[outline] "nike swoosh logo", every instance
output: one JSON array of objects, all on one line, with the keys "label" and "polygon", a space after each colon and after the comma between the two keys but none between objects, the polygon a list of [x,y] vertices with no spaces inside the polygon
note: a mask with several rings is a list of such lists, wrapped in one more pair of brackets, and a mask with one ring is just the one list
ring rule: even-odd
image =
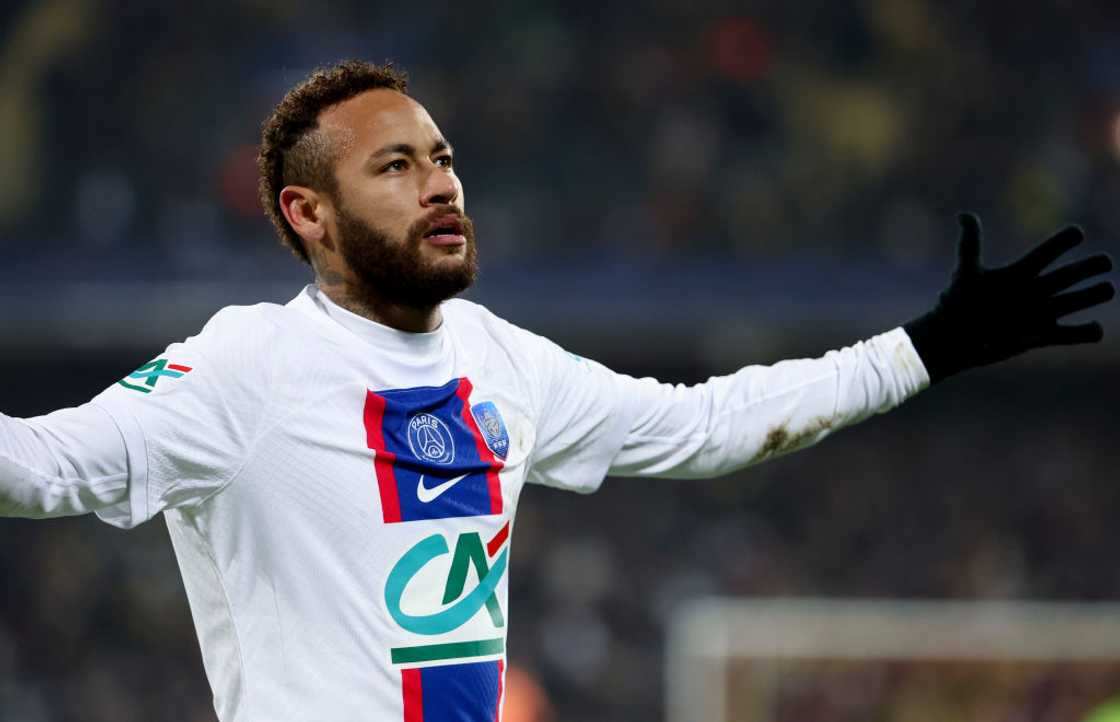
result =
[{"label": "nike swoosh logo", "polygon": [[467,476],[467,473],[462,475],[445,481],[431,488],[426,487],[424,483],[424,475],[420,476],[417,487],[417,496],[420,502],[425,503],[430,503]]}]

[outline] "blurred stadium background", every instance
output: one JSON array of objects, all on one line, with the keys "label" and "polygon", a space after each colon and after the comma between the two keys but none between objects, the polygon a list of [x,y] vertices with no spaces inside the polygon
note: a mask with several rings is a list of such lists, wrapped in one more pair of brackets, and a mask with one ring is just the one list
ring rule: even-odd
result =
[{"label": "blurred stadium background", "polygon": [[[346,57],[396,61],[412,74],[412,90],[452,141],[480,241],[483,277],[471,296],[506,317],[622,371],[682,382],[794,355],[812,355],[899,324],[929,307],[952,265],[956,210],[976,209],[986,221],[988,260],[1008,260],[1068,219],[1085,225],[1093,248],[1116,251],[1120,230],[1120,5],[1109,1],[975,3],[923,0],[583,3],[479,3],[252,0],[184,4],[127,0],[8,0],[0,6],[0,410],[24,417],[83,402],[230,303],[288,300],[309,275],[278,245],[257,204],[254,158],[260,122],[287,89],[315,66]],[[533,487],[521,500],[511,582],[511,658],[542,711],[526,721],[605,722],[664,719],[665,626],[688,600],[707,596],[1104,601],[1120,598],[1117,410],[1120,315],[1114,302],[1103,317],[1110,337],[1102,347],[1052,352],[971,374],[813,449],[713,482],[611,480],[590,499]],[[0,520],[0,719],[6,722],[214,720],[179,573],[160,520],[126,534],[88,518],[45,522]],[[1017,717],[976,716],[976,720],[1075,722],[1088,710],[1054,703],[1066,672],[1042,672]],[[887,705],[873,719],[902,719]]]}]

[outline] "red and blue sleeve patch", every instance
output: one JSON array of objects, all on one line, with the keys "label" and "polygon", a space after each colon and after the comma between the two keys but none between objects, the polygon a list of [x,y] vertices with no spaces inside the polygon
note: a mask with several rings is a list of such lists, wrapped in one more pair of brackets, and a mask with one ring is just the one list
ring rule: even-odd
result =
[{"label": "red and blue sleeve patch", "polygon": [[[470,397],[473,388],[468,378],[458,378],[442,386],[366,392],[364,419],[368,448],[374,452],[374,468],[381,498],[384,521],[389,523],[442,518],[480,516],[502,513],[503,505],[499,474],[504,462],[493,451],[494,439],[505,435],[505,428],[489,420],[490,428],[484,434],[471,410]],[[496,408],[483,419],[497,415]]]}]

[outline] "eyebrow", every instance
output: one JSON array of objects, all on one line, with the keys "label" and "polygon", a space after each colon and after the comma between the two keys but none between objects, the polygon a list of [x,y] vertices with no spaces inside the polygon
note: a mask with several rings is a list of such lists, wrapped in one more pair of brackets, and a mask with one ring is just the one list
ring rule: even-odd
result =
[{"label": "eyebrow", "polygon": [[[387,155],[400,154],[412,157],[417,155],[415,146],[404,143],[398,143],[385,146],[375,151],[369,156],[368,161],[372,162],[379,158]],[[430,150],[430,154],[434,154],[444,150],[452,151],[452,147],[446,140],[441,138],[434,143]]]}]

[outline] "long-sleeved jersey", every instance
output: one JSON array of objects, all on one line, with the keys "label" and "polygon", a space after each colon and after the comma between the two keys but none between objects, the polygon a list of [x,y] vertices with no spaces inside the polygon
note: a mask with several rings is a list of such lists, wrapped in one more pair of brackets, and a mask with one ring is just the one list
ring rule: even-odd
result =
[{"label": "long-sleeved jersey", "polygon": [[53,516],[94,512],[111,524],[129,528],[163,511],[181,569],[219,717],[224,722],[280,722],[386,720],[492,722],[500,718],[512,529],[520,491],[527,481],[589,493],[608,475],[709,478],[813,443],[840,427],[893,407],[928,384],[928,375],[904,331],[897,329],[818,358],[752,366],[689,388],[621,375],[502,320],[476,304],[456,299],[442,305],[443,323],[434,333],[403,333],[346,312],[311,285],[289,303],[224,308],[195,336],[163,353],[82,406],[26,420],[0,417],[0,515]]}]

